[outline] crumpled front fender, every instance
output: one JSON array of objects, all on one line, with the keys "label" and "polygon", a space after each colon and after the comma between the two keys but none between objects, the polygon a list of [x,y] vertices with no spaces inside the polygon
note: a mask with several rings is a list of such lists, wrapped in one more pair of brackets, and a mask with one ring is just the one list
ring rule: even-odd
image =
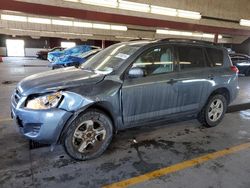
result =
[{"label": "crumpled front fender", "polygon": [[59,108],[66,110],[66,111],[75,112],[84,107],[89,105],[95,101],[92,100],[87,98],[80,95],[79,94],[67,91],[62,92],[62,93],[64,97],[60,105],[59,104]]}]

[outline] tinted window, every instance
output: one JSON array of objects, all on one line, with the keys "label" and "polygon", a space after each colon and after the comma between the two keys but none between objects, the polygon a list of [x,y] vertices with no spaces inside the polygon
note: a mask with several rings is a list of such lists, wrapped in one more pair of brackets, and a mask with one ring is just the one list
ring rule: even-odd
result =
[{"label": "tinted window", "polygon": [[222,66],[224,61],[222,60],[224,59],[223,56],[223,51],[221,50],[210,48],[205,49],[207,50],[207,52],[210,64],[211,67]]},{"label": "tinted window", "polygon": [[174,68],[173,52],[171,47],[156,47],[147,51],[138,57],[136,61],[134,62],[133,67],[138,67],[144,70],[146,76],[159,74],[173,72]]},{"label": "tinted window", "polygon": [[205,61],[203,51],[203,49],[199,47],[185,46],[179,46],[178,49],[179,55],[179,59],[180,69],[183,70],[191,70],[189,69],[204,67],[205,65]]}]

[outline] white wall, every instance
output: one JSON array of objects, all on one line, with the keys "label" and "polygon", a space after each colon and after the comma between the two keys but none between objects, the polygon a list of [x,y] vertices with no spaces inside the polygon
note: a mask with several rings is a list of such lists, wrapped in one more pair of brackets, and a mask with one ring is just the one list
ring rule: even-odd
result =
[{"label": "white wall", "polygon": [[25,48],[25,56],[31,56],[32,58],[32,56],[36,57],[36,53],[41,50],[47,50],[43,48]]},{"label": "white wall", "polygon": [[[36,57],[36,53],[41,50],[47,50],[43,48],[25,48],[25,56],[27,56]],[[5,47],[0,47],[0,56],[7,56],[7,48]]]}]

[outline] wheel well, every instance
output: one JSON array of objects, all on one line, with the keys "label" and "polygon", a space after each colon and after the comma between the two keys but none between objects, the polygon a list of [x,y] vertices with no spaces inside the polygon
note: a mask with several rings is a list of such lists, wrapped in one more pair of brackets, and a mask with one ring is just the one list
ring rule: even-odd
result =
[{"label": "wheel well", "polygon": [[217,89],[210,94],[210,97],[216,95],[216,94],[220,94],[224,96],[225,96],[226,99],[228,104],[230,103],[230,93],[228,89],[226,88],[219,88]]},{"label": "wheel well", "polygon": [[113,131],[116,132],[115,120],[114,117],[110,111],[106,108],[105,108],[103,104],[99,103],[96,103],[90,106],[81,113],[83,113],[88,110],[95,109],[96,109],[102,112],[110,118],[112,122],[113,127]]},{"label": "wheel well", "polygon": [[[107,108],[103,107],[103,105],[98,103],[97,103],[95,104],[94,104],[90,106],[83,111],[78,114],[78,116],[83,113],[84,113],[88,110],[92,110],[94,109],[98,110],[102,112],[110,118],[112,122],[113,128],[114,133],[116,133],[116,131],[117,131],[114,117]],[[62,143],[62,140],[65,135],[66,131],[68,127],[67,124],[68,126],[70,121],[71,122],[77,117],[73,116],[68,120],[68,121],[63,128],[59,137],[57,141],[57,143]]]}]

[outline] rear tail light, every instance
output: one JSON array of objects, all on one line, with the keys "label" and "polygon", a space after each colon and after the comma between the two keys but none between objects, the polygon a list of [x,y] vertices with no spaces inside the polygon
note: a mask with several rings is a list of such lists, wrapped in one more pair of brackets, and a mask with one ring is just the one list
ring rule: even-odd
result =
[{"label": "rear tail light", "polygon": [[239,69],[235,66],[231,66],[231,70],[236,73],[239,73]]}]

